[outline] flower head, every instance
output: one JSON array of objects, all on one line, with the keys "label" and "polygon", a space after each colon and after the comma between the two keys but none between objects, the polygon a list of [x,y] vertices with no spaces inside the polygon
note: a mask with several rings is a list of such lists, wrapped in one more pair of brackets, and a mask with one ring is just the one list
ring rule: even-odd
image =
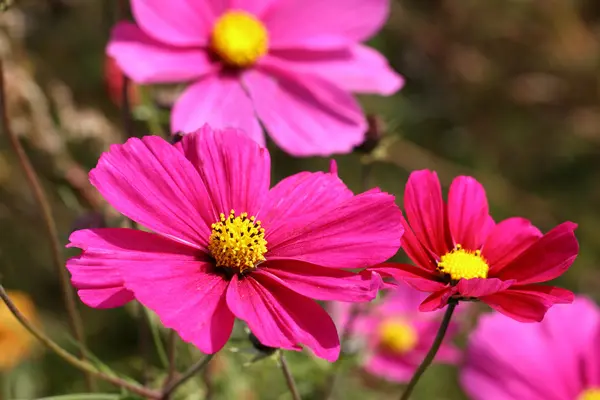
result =
[{"label": "flower head", "polygon": [[496,313],[482,316],[476,328],[469,337],[465,363],[461,373],[461,384],[471,399],[478,400],[509,400],[516,399],[539,400],[596,400],[600,394],[600,310],[591,300],[580,296],[569,306],[560,305],[549,310],[544,320],[538,324],[521,324]]},{"label": "flower head", "polygon": [[538,284],[557,278],[570,267],[578,254],[578,244],[574,234],[576,224],[568,222],[559,225],[544,235],[527,220],[520,218],[510,218],[496,224],[489,214],[487,199],[484,189],[474,178],[463,176],[457,177],[450,186],[447,203],[443,202],[440,184],[436,173],[428,170],[412,172],[407,183],[404,198],[406,217],[403,221],[405,231],[402,247],[416,266],[404,264],[389,264],[373,268],[383,274],[405,282],[417,289],[431,294],[420,306],[421,311],[430,311],[444,307],[450,299],[479,299],[495,309],[522,322],[541,321],[548,308],[557,303],[571,303],[574,294],[561,288]]},{"label": "flower head", "polygon": [[[16,366],[30,355],[34,345],[34,339],[18,321],[3,302],[0,302],[0,372],[9,370]],[[27,294],[17,291],[7,291],[7,295],[27,320],[36,323],[37,315],[35,307],[31,299]]]},{"label": "flower head", "polygon": [[177,0],[131,0],[132,11],[137,24],[122,22],[115,26],[107,51],[131,79],[139,83],[160,83],[191,82],[174,105],[171,122],[173,132],[192,132],[207,122],[216,128],[233,127],[242,129],[260,144],[265,144],[260,122],[281,148],[296,156],[323,155],[350,151],[363,141],[367,126],[363,112],[350,92],[389,95],[402,88],[403,80],[388,65],[384,57],[360,43],[375,34],[386,20],[389,9],[389,0],[281,0],[258,2],[253,0],[203,1]]},{"label": "flower head", "polygon": [[206,125],[198,132],[187,135],[174,146],[155,136],[129,140],[123,145],[115,145],[101,157],[96,168],[90,172],[91,182],[112,205],[122,213],[155,233],[128,229],[92,229],[73,232],[70,245],[84,250],[80,256],[70,259],[67,265],[82,301],[93,307],[103,308],[120,306],[134,298],[157,313],[165,325],[177,331],[183,339],[193,343],[206,353],[217,352],[229,338],[235,317],[244,321],[263,345],[275,348],[298,349],[300,343],[313,350],[318,357],[335,360],[339,352],[339,342],[334,323],[315,300],[369,301],[375,297],[381,282],[377,274],[348,272],[344,269],[363,268],[385,261],[398,250],[402,233],[401,214],[392,196],[375,189],[355,196],[334,173],[299,173],[283,180],[270,189],[270,161],[268,151],[237,130],[214,131]]},{"label": "flower head", "polygon": [[[442,312],[422,313],[418,311],[419,304],[427,295],[406,285],[400,285],[390,290],[386,290],[387,294],[380,303],[376,304],[372,307],[366,306],[350,326],[350,339],[360,346],[364,369],[373,375],[399,382],[408,382],[427,353],[433,342],[442,319]],[[457,324],[452,322],[447,336],[436,356],[436,361],[450,363],[458,362],[459,352],[450,342],[451,336],[456,332]],[[345,327],[348,323],[348,318],[350,307],[349,303],[335,302],[330,305],[330,311],[338,327]]]}]

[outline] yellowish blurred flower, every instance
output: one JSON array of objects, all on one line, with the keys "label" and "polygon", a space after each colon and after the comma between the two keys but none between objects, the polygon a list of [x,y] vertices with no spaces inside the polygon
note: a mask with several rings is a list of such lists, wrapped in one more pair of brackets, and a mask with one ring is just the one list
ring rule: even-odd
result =
[{"label": "yellowish blurred flower", "polygon": [[[34,338],[21,325],[12,314],[6,305],[0,301],[0,372],[12,369],[30,355],[34,346]],[[35,307],[32,300],[27,294],[17,291],[6,291],[9,297],[21,313],[32,323],[36,323],[37,317]]]}]

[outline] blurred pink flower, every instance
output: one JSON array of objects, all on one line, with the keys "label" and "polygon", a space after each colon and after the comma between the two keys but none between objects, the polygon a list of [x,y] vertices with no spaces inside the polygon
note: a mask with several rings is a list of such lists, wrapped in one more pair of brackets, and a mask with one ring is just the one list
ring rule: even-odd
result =
[{"label": "blurred pink flower", "polygon": [[187,135],[175,147],[156,136],[130,139],[124,145],[113,145],[90,173],[90,181],[118,211],[156,233],[129,229],[87,229],[71,234],[69,247],[83,248],[82,254],[69,260],[67,265],[82,301],[91,307],[106,308],[121,306],[134,298],[157,313],[164,325],[177,331],[183,339],[194,344],[206,353],[214,353],[223,347],[230,335],[235,317],[244,321],[264,346],[295,350],[302,344],[313,350],[317,356],[332,361],[339,356],[339,341],[333,321],[315,300],[369,301],[375,297],[382,281],[377,274],[348,272],[344,269],[363,268],[386,260],[398,251],[402,233],[401,214],[392,196],[376,189],[354,196],[334,172],[300,173],[286,178],[270,189],[270,159],[268,151],[237,130],[214,131],[206,125],[198,132]]},{"label": "blurred pink flower", "polygon": [[577,297],[571,306],[560,305],[552,308],[540,324],[520,324],[497,313],[482,316],[468,343],[465,364],[461,372],[461,384],[471,399],[478,400],[600,400],[600,311],[597,305],[585,297]]},{"label": "blurred pink flower", "polygon": [[544,235],[525,218],[509,218],[496,224],[490,215],[485,190],[474,178],[465,176],[456,177],[450,186],[447,203],[443,201],[440,183],[436,173],[428,170],[414,171],[410,176],[405,189],[404,200],[407,221],[403,218],[404,234],[402,247],[416,265],[400,264],[388,264],[372,269],[383,274],[405,282],[417,289],[431,294],[420,306],[420,311],[429,311],[445,307],[451,298],[466,299],[476,298],[508,316],[522,322],[541,321],[549,307],[555,304],[573,302],[573,293],[561,288],[538,284],[557,278],[571,266],[577,255],[579,248],[574,232],[577,225],[571,222],[562,223]]},{"label": "blurred pink flower", "polygon": [[226,0],[170,0],[131,0],[132,12],[138,25],[120,22],[114,29],[107,50],[129,77],[139,83],[193,82],[175,103],[172,113],[172,131],[192,132],[207,122],[216,128],[231,127],[241,128],[260,144],[264,144],[261,122],[277,144],[292,155],[303,156],[348,152],[363,141],[366,123],[362,110],[350,92],[391,95],[402,87],[404,80],[389,67],[385,58],[377,52],[358,43],[374,35],[383,25],[388,16],[389,0]]},{"label": "blurred pink flower", "polygon": [[[432,345],[443,316],[443,312],[421,313],[417,308],[427,295],[403,284],[385,291],[386,295],[382,301],[374,305],[362,305],[363,310],[350,326],[350,342],[358,342],[362,349],[364,369],[371,374],[385,378],[391,381],[408,382],[418,366],[423,360]],[[459,350],[450,343],[452,336],[456,333],[457,323],[455,319],[450,325],[445,339],[436,356],[436,361],[446,363],[456,363],[460,355]],[[340,331],[347,327],[351,303],[333,302],[330,306],[330,312]]]}]

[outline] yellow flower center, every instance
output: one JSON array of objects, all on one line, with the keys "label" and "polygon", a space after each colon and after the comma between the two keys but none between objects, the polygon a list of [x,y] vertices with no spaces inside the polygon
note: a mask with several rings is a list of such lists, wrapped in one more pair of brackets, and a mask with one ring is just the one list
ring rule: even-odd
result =
[{"label": "yellow flower center", "polygon": [[268,45],[268,33],[266,27],[257,19],[253,15],[243,11],[229,11],[220,17],[215,24],[212,33],[212,49],[221,59],[225,63],[230,66],[241,68],[250,66],[256,62],[260,57],[267,53]]},{"label": "yellow flower center", "polygon": [[489,269],[489,267],[485,259],[481,256],[481,252],[478,250],[474,251],[464,250],[459,243],[455,248],[447,254],[443,255],[438,263],[438,270],[443,273],[449,275],[453,281],[457,281],[461,279],[487,278]]},{"label": "yellow flower center", "polygon": [[600,400],[600,388],[592,388],[584,391],[578,396],[577,400]]},{"label": "yellow flower center", "polygon": [[380,344],[396,353],[403,354],[409,352],[416,347],[418,340],[418,335],[414,327],[409,323],[401,319],[389,319],[382,322],[379,327]]},{"label": "yellow flower center", "polygon": [[228,216],[221,212],[219,221],[211,225],[212,231],[209,240],[208,248],[218,267],[225,267],[235,269],[242,273],[249,269],[255,268],[257,264],[265,260],[264,255],[267,252],[265,236],[265,230],[261,226],[261,222],[256,220],[254,216],[248,217],[248,213],[243,213],[236,217],[233,209]]}]

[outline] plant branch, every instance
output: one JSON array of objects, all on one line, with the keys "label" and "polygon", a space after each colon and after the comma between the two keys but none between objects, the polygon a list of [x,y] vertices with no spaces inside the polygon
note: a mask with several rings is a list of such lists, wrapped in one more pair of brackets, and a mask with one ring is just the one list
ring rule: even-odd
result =
[{"label": "plant branch", "polygon": [[284,355],[282,350],[279,350],[279,362],[286,381],[288,387],[293,400],[302,400],[298,390],[294,379],[292,375]]},{"label": "plant branch", "polygon": [[171,394],[180,386],[188,380],[197,373],[205,368],[215,355],[213,354],[208,354],[202,359],[197,362],[181,375],[177,380],[173,381],[167,386],[163,389],[162,396],[159,398],[162,400],[168,399]]}]

